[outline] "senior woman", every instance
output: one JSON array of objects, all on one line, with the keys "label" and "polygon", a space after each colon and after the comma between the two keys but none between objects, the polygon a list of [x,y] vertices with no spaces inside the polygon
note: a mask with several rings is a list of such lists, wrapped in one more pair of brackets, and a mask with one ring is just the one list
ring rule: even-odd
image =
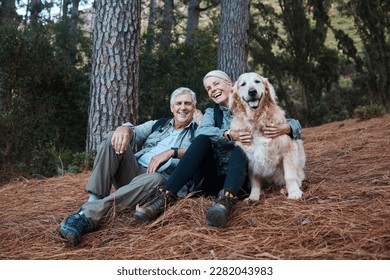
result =
[{"label": "senior woman", "polygon": [[[195,189],[206,195],[217,196],[215,203],[207,211],[206,215],[207,225],[215,227],[223,227],[227,225],[232,207],[238,198],[242,197],[250,191],[245,183],[248,159],[242,149],[233,143],[238,140],[245,145],[251,144],[251,136],[250,132],[229,130],[230,124],[233,117],[228,107],[229,97],[233,83],[225,72],[218,70],[213,70],[205,75],[203,83],[210,99],[217,105],[213,108],[207,108],[199,126],[196,131],[196,138],[189,148],[165,185],[159,188],[159,194],[151,201],[134,212],[136,218],[146,221],[154,220],[163,212],[166,207],[176,200],[178,191],[192,179],[194,183]],[[301,126],[297,120],[289,119],[284,125],[268,127],[264,132],[267,137],[274,137],[284,134],[288,134],[294,139],[300,138]],[[220,121],[215,114],[220,114]]]}]

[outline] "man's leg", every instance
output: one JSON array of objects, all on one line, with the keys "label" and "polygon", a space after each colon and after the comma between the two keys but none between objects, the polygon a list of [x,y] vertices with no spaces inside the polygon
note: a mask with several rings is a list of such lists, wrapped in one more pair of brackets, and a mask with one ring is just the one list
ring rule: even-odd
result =
[{"label": "man's leg", "polygon": [[92,174],[85,189],[88,193],[93,194],[101,198],[108,196],[111,192],[111,186],[114,185],[116,189],[131,182],[131,180],[142,172],[130,147],[122,154],[117,155],[111,144],[111,139],[114,132],[110,132],[105,139],[100,145],[94,163]]},{"label": "man's leg", "polygon": [[128,207],[134,206],[139,203],[145,200],[160,186],[165,185],[166,179],[159,173],[146,173],[137,176],[128,184],[121,187],[111,194],[100,200],[88,202],[83,205],[82,211],[89,221],[92,226],[95,227],[109,219],[112,215],[113,211],[118,212]]},{"label": "man's leg", "polygon": [[165,179],[160,173],[145,173],[136,177],[127,185],[123,186],[113,193],[99,200],[87,202],[84,204],[79,212],[69,216],[60,224],[59,231],[61,236],[66,239],[68,244],[72,246],[76,246],[80,243],[81,239],[84,234],[97,228],[99,224],[103,223],[109,219],[113,214],[114,210],[118,212],[128,207],[134,206],[149,197],[157,188],[165,183]]}]

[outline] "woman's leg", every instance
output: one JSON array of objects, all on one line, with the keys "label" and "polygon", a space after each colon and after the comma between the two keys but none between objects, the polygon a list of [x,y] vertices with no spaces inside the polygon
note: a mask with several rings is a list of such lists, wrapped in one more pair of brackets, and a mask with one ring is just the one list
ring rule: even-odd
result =
[{"label": "woman's leg", "polygon": [[212,207],[208,208],[206,215],[207,225],[215,227],[223,227],[227,225],[232,207],[235,203],[237,199],[237,196],[246,179],[246,173],[248,160],[245,154],[241,148],[235,147],[232,151],[229,160],[228,174],[227,174],[223,189],[218,195],[217,199]]},{"label": "woman's leg", "polygon": [[175,169],[170,176],[165,186],[166,190],[176,195],[178,191],[191,180],[194,179],[195,186],[202,182],[203,178],[217,174],[216,163],[215,164],[214,154],[209,137],[204,135],[200,135],[194,139],[194,140],[179,162]]},{"label": "woman's leg", "polygon": [[[154,199],[143,206],[138,208],[133,214],[133,215],[140,220],[149,221],[156,219],[166,208],[170,204],[176,200],[178,191],[192,179],[193,179],[196,173],[200,171],[200,173],[209,173],[211,168],[207,168],[211,163],[215,165],[215,161],[210,162],[210,156],[213,152],[210,139],[206,136],[201,135],[196,137],[193,142],[179,162],[174,171],[173,171],[164,187],[159,188],[159,194]],[[197,176],[199,180],[199,173]],[[214,166],[214,170],[216,170]]]},{"label": "woman's leg", "polygon": [[236,196],[240,190],[243,186],[247,175],[247,169],[248,161],[247,157],[245,153],[241,148],[237,146],[232,151],[229,159],[229,163],[228,172],[224,185],[224,191],[228,191]]}]

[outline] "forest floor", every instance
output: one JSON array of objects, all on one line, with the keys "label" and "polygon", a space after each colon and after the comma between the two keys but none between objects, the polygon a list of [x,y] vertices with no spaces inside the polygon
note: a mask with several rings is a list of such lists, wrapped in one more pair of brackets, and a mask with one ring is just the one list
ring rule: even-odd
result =
[{"label": "forest floor", "polygon": [[74,248],[67,247],[57,232],[58,225],[67,216],[75,212],[87,198],[84,188],[91,172],[60,176],[41,180],[26,178],[18,178],[0,187],[0,259],[51,260],[76,260],[137,259],[141,260],[160,259],[168,260],[249,259],[289,259],[356,260],[390,259],[390,113],[382,117],[363,121],[351,119],[303,129],[303,136],[307,159],[306,170],[307,182],[303,185],[304,195],[301,200],[289,200],[275,187],[266,188],[259,204],[251,205],[241,200],[234,206],[230,221],[227,228],[210,228],[205,225],[205,211],[214,202],[208,198],[185,198],[169,209],[153,223],[137,223],[132,216],[132,208],[116,214],[100,230],[86,234],[80,245]]}]

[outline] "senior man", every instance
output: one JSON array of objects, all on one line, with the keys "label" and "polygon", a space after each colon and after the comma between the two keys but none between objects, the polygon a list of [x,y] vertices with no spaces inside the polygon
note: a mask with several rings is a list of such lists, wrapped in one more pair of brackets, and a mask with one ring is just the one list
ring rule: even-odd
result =
[{"label": "senior man", "polygon": [[[59,226],[59,232],[69,245],[76,246],[80,243],[82,235],[97,229],[100,224],[106,222],[112,215],[114,208],[116,212],[135,205],[148,198],[159,186],[163,185],[192,141],[197,126],[193,118],[196,107],[196,95],[191,89],[182,87],[175,90],[170,96],[170,108],[174,118],[155,120],[136,126],[126,123],[119,127],[113,132],[109,133],[98,149],[92,173],[85,190],[90,194],[89,200],[84,204],[78,212],[67,217]],[[142,145],[142,149],[134,154],[132,148],[137,145]],[[116,192],[110,192],[113,184]]]}]

